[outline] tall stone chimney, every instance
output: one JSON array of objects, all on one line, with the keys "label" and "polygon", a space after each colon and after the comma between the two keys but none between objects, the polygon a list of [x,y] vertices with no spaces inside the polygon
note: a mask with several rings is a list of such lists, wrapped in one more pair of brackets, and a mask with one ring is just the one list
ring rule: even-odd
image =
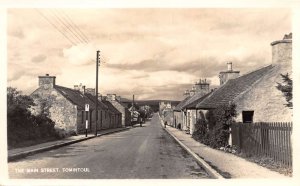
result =
[{"label": "tall stone chimney", "polygon": [[232,62],[227,62],[227,71],[232,71]]},{"label": "tall stone chimney", "polygon": [[227,71],[221,71],[219,74],[220,81],[220,85],[222,85],[228,81],[228,80],[238,78],[236,77],[240,77],[239,76],[240,71],[234,71],[232,66],[232,62],[227,62]]},{"label": "tall stone chimney", "polygon": [[285,34],[285,35],[282,40],[278,40],[271,43],[272,49],[272,64],[277,65],[291,65],[292,61],[292,33],[288,33],[290,34]]},{"label": "tall stone chimney", "polygon": [[199,82],[197,82],[195,83],[196,93],[199,93],[204,95],[208,93],[209,93],[210,89],[209,88],[209,84],[206,79],[200,79]]},{"label": "tall stone chimney", "polygon": [[39,78],[39,87],[41,87],[45,89],[53,88],[55,85],[55,81],[56,77],[54,76],[49,76],[49,74],[44,75],[46,76],[41,76],[37,77]]}]

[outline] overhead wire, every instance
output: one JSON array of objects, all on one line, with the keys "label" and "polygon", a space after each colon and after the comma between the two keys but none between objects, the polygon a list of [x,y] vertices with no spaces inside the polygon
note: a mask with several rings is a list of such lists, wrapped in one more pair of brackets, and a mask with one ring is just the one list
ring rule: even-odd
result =
[{"label": "overhead wire", "polygon": [[64,26],[69,30],[70,30],[70,32],[81,42],[79,43],[84,43],[88,44],[88,43],[81,35],[76,32],[75,28],[73,28],[73,26],[62,16],[57,15],[61,13],[57,10],[55,9],[54,8],[53,13]]},{"label": "overhead wire", "polygon": [[76,42],[78,44],[80,44],[82,42],[80,38],[77,37],[79,36],[74,35],[71,29],[66,25],[62,21],[53,11],[54,10],[49,10],[49,15],[53,18],[51,19],[55,20],[57,25],[61,25],[59,26],[65,31],[63,32],[68,33],[68,35],[72,37]]},{"label": "overhead wire", "polygon": [[[61,11],[56,10],[57,13],[56,14],[53,9],[52,14],[52,15],[55,15],[50,17],[55,17],[56,21],[55,20],[56,24],[47,17],[45,13],[44,15],[40,10],[36,9],[34,9],[58,31],[72,44],[75,45],[77,45],[81,43],[85,44],[89,44],[90,42],[88,38],[64,11],[60,10]],[[106,62],[106,58],[102,55],[100,55],[100,58],[101,62],[105,64]],[[96,60],[91,58],[90,57],[90,61],[96,62]],[[71,35],[73,39],[72,39],[65,33],[69,33],[69,35]],[[60,15],[64,15],[63,16],[59,16],[58,14],[60,11]],[[58,25],[61,27],[60,29],[58,26]],[[64,17],[64,18],[61,17],[65,16]]]},{"label": "overhead wire", "polygon": [[68,20],[71,24],[72,26],[73,24],[74,30],[77,30],[80,34],[82,37],[83,38],[87,41],[85,42],[90,42],[88,38],[79,28],[72,20],[68,15],[68,14],[61,10],[62,15],[64,15],[67,21]]},{"label": "overhead wire", "polygon": [[50,24],[58,31],[73,45],[77,45],[75,44],[77,43],[72,40],[62,31],[51,21],[49,21],[51,20],[47,18],[40,10],[36,9],[35,9],[46,21]]}]

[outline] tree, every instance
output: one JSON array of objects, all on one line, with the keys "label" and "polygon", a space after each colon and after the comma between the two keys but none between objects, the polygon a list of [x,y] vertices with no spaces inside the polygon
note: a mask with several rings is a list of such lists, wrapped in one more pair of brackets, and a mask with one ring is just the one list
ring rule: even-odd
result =
[{"label": "tree", "polygon": [[290,79],[288,72],[287,74],[283,75],[285,74],[280,74],[282,78],[283,82],[284,83],[277,83],[277,84],[276,88],[282,92],[287,102],[286,106],[290,108],[293,108],[293,101],[292,103],[293,95],[292,93],[293,89],[293,82],[291,78]]},{"label": "tree", "polygon": [[29,96],[21,94],[23,93],[15,88],[9,87],[7,89],[7,129],[8,143],[9,147],[15,147],[27,141],[35,141],[38,139],[43,139],[51,137],[58,137],[54,128],[55,123],[44,115],[40,115],[34,116],[28,109],[35,105],[33,99]]}]

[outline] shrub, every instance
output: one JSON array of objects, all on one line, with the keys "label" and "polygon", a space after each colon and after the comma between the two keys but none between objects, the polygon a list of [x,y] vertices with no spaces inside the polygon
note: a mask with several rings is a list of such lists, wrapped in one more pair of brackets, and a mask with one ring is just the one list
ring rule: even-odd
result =
[{"label": "shrub", "polygon": [[35,141],[52,138],[58,138],[57,133],[54,128],[55,123],[44,114],[32,115],[28,108],[35,105],[31,97],[21,94],[21,92],[14,88],[9,87],[7,90],[7,126],[8,146],[11,147],[19,146],[19,144],[28,141]]},{"label": "shrub", "polygon": [[196,124],[195,126],[195,130],[192,136],[195,140],[199,141],[204,144],[205,144],[214,148],[226,147],[228,145],[228,141],[230,133],[230,126],[234,121],[235,116],[236,118],[236,105],[234,104],[229,104],[227,105],[222,105],[217,108],[213,110],[208,111],[206,114],[206,118],[204,117],[202,112],[200,112],[200,119],[198,119]]}]

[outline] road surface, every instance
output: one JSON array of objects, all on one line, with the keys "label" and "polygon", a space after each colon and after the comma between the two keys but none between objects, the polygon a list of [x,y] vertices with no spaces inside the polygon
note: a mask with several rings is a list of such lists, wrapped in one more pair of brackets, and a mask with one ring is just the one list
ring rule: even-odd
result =
[{"label": "road surface", "polygon": [[137,126],[131,129],[116,133],[96,138],[60,148],[30,156],[15,162],[8,163],[10,178],[62,178],[69,179],[73,178],[80,179],[114,179],[124,178],[133,179],[143,179],[180,178],[184,179],[193,178],[208,178],[208,175],[186,151],[182,149],[170,135],[164,131],[160,123],[158,115],[155,113],[151,121],[147,121],[142,127]]}]

